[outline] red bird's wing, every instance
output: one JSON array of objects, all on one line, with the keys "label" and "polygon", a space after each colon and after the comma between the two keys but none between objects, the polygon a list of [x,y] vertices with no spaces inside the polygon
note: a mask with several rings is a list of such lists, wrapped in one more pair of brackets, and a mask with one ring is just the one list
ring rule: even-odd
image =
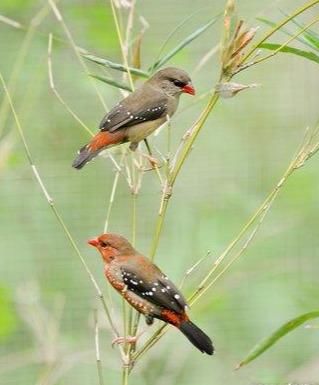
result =
[{"label": "red bird's wing", "polygon": [[132,266],[121,266],[122,278],[127,288],[139,296],[155,305],[165,309],[173,311],[179,314],[183,314],[187,305],[186,301],[182,294],[174,284],[154,265],[152,267],[156,269],[156,277],[151,274],[151,278],[143,269],[143,271]]},{"label": "red bird's wing", "polygon": [[100,130],[105,131],[113,132],[117,130],[135,125],[147,121],[155,120],[167,115],[167,99],[164,94],[155,91],[146,87],[143,87],[133,93],[119,103],[104,117],[99,126]]}]

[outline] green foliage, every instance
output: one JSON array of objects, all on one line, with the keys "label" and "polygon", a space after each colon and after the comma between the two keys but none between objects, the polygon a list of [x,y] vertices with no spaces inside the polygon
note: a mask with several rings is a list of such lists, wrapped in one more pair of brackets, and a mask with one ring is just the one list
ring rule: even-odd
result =
[{"label": "green foliage", "polygon": [[118,49],[117,39],[112,14],[110,7],[106,7],[105,3],[95,4],[89,4],[82,4],[75,6],[71,7],[71,13],[74,19],[78,21],[81,26],[81,29],[85,28],[85,33],[88,38],[93,41],[96,46],[99,46],[104,48],[107,47],[108,51],[117,51]]},{"label": "green foliage", "polygon": [[13,309],[11,297],[9,292],[5,287],[0,287],[0,339],[4,339],[11,335],[15,329],[17,320],[15,313]]},{"label": "green foliage", "polygon": [[25,8],[34,4],[37,2],[34,0],[1,0],[1,10],[4,11],[17,11],[22,9],[20,8]]},{"label": "green foliage", "polygon": [[173,57],[179,53],[179,52],[202,34],[211,26],[217,21],[220,16],[220,14],[216,16],[210,21],[198,29],[188,36],[183,40],[174,48],[163,57],[161,58],[152,65],[151,68],[152,72],[157,70],[165,64]]},{"label": "green foliage", "polygon": [[[309,29],[303,24],[294,19],[290,21],[297,26],[300,31],[304,30],[301,35],[296,36],[296,34],[291,32],[285,28],[281,28],[282,32],[307,47],[312,49],[314,51],[307,51],[299,48],[293,47],[286,45],[283,47],[280,46],[283,44],[275,43],[264,43],[260,45],[260,49],[261,48],[267,49],[273,51],[279,51],[284,53],[288,53],[303,57],[314,62],[319,63],[319,55],[314,52],[319,52],[319,35],[315,32]],[[258,18],[258,20],[272,27],[276,25],[274,22],[264,18]]]},{"label": "green foliage", "polygon": [[246,357],[238,364],[237,369],[245,365],[254,360],[264,352],[274,345],[276,342],[287,334],[295,329],[307,321],[319,317],[319,311],[315,311],[303,314],[289,321],[284,324],[278,329],[268,337],[264,339],[254,347]]},{"label": "green foliage", "polygon": [[[150,68],[148,72],[134,67],[128,67],[131,74],[136,76],[145,78],[149,77],[151,73],[157,70],[178,54],[181,53],[184,48],[201,35],[211,26],[217,21],[220,16],[220,13],[207,23],[195,31],[183,40],[174,48],[170,51],[164,56],[156,61]],[[101,58],[91,54],[82,54],[88,60],[103,66],[109,68],[123,72],[127,72],[127,68],[123,64],[110,61],[110,60]],[[106,83],[121,89],[132,90],[129,86],[106,77],[97,75],[91,75],[95,78]]]}]

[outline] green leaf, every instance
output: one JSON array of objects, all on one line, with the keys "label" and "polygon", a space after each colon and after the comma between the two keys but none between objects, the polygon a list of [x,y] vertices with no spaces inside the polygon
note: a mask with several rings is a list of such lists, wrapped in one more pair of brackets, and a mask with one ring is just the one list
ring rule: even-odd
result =
[{"label": "green leaf", "polygon": [[[303,35],[306,40],[308,40],[308,41],[313,48],[319,49],[319,35],[313,31],[309,29],[305,31],[304,31]],[[295,24],[298,28],[303,29],[307,26],[306,25],[296,20],[296,18],[294,18],[290,21]],[[281,12],[284,16],[289,17],[290,15],[285,12],[282,9]]]},{"label": "green leaf", "polygon": [[93,74],[89,74],[89,76],[115,87],[118,88],[126,90],[132,92],[132,88],[128,85],[114,80],[114,79],[98,75]]},{"label": "green leaf", "polygon": [[[284,46],[279,50],[280,52],[289,53],[306,58],[319,64],[319,56],[315,54],[316,53],[310,51],[306,51],[292,47],[288,46]],[[281,44],[269,43],[264,43],[259,46],[262,48],[274,51],[279,49],[281,46]]]},{"label": "green leaf", "polygon": [[[305,38],[301,36],[298,36],[294,38],[296,40],[303,44],[304,44],[310,48],[313,48],[313,45],[308,43],[308,42]],[[276,23],[264,18],[259,17],[256,19],[264,23],[269,26],[274,27],[276,27],[277,24]],[[291,37],[292,37],[295,35],[283,27],[279,30]]]},{"label": "green leaf", "polygon": [[[90,54],[83,54],[82,56],[88,60],[89,60],[105,67],[114,69],[123,72],[127,72],[127,70],[126,66],[122,65],[123,64],[113,62],[106,59],[100,58]],[[129,71],[134,75],[141,77],[147,78],[151,75],[147,72],[136,68],[130,67],[129,66]]]},{"label": "green leaf", "polygon": [[[174,35],[174,34],[182,28],[190,19],[195,18],[193,17],[204,9],[201,8],[199,9],[198,9],[191,14],[189,15],[185,18],[178,24],[176,26],[169,34],[162,44],[156,57],[156,62],[161,55],[170,40]],[[153,66],[152,66],[150,70],[152,73]]]},{"label": "green leaf", "polygon": [[264,339],[254,347],[244,359],[237,365],[236,369],[238,369],[245,365],[254,360],[265,351],[273,345],[280,339],[293,330],[307,321],[311,319],[318,318],[319,316],[319,311],[315,311],[306,313],[295,318],[289,321],[284,324],[272,334],[268,337]]},{"label": "green leaf", "polygon": [[161,67],[180,51],[203,33],[212,25],[217,21],[220,16],[220,14],[219,14],[210,21],[203,26],[199,28],[194,32],[182,41],[173,49],[167,54],[154,63],[150,68],[154,71],[160,68]]}]

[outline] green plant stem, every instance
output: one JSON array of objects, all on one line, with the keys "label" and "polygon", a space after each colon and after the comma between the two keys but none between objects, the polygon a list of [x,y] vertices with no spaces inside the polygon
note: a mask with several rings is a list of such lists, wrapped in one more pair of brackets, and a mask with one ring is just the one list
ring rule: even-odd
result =
[{"label": "green plant stem", "polygon": [[[209,114],[214,107],[218,100],[218,95],[214,93],[200,116],[191,129],[183,147],[167,178],[166,186],[162,195],[160,208],[156,224],[155,231],[151,247],[150,256],[153,260],[154,259],[163,227],[164,221],[168,206],[168,202],[171,195],[173,186],[198,134],[206,121]],[[301,13],[310,8],[319,2],[318,0],[311,2],[295,11],[293,14],[277,25],[260,40],[243,58],[241,62],[242,63],[256,51],[259,45],[265,41],[284,25]],[[262,205],[244,227],[238,236],[232,241],[223,254],[222,259],[228,254],[244,235],[248,229],[255,221],[264,209]],[[166,324],[165,326],[160,327],[138,352],[134,356],[134,360],[136,360],[142,356],[145,352],[157,342],[166,331]],[[279,191],[271,193],[265,202],[271,202],[272,198],[276,196]],[[213,272],[209,272],[209,278],[205,277],[202,283],[206,284]],[[197,294],[197,293],[190,298],[191,301],[195,301],[196,297],[201,295]],[[226,78],[221,78],[219,79],[228,82],[231,77]],[[277,187],[278,189],[282,186],[280,182]],[[252,240],[255,233],[253,232]],[[203,290],[200,288],[199,292]]]},{"label": "green plant stem", "polygon": [[124,366],[123,368],[122,375],[122,380],[121,384],[124,385],[128,385],[128,383],[129,375],[130,371],[128,366]]},{"label": "green plant stem", "polygon": [[[313,144],[311,143],[319,131],[319,124],[317,127],[309,137],[305,136],[305,137],[299,149],[283,175],[275,187],[240,232],[216,261],[211,269],[195,291],[188,299],[188,303],[193,304],[198,301],[201,296],[216,282],[243,253],[254,238],[277,196],[280,191],[289,178],[295,171],[303,166],[319,149],[319,140]],[[168,325],[163,325],[158,328],[139,351],[137,351],[133,357],[134,362],[141,358],[166,332],[168,329]],[[210,278],[216,269],[243,237],[259,217],[258,222],[249,235],[241,248],[235,255],[214,278],[214,279],[209,282]]]},{"label": "green plant stem", "polygon": [[173,187],[185,161],[188,156],[197,137],[205,123],[209,115],[219,99],[219,95],[214,92],[209,101],[201,114],[189,131],[186,135],[186,139],[184,144],[182,148],[173,167],[170,171],[166,182],[161,200],[161,203],[155,228],[155,232],[152,243],[151,247],[150,256],[151,259],[154,259],[163,227],[165,217]]},{"label": "green plant stem", "polygon": [[98,373],[99,385],[104,385],[103,372],[101,360],[100,355],[99,331],[98,322],[97,310],[95,308],[94,313],[95,335],[95,345],[96,359],[97,369]]},{"label": "green plant stem", "polygon": [[[190,151],[195,140],[202,128],[211,111],[217,102],[219,97],[216,93],[214,93],[200,116],[193,126],[177,160],[170,172],[162,197],[153,239],[151,246],[150,257],[154,259],[163,227],[164,221],[166,214],[169,199],[176,179]],[[241,63],[243,63],[258,49],[259,45],[264,42],[277,31],[295,17],[313,6],[319,2],[319,0],[314,0],[299,8],[289,16],[279,23],[264,36],[247,54],[243,56]],[[219,80],[229,81],[230,77]],[[268,58],[272,56],[268,55]]]}]

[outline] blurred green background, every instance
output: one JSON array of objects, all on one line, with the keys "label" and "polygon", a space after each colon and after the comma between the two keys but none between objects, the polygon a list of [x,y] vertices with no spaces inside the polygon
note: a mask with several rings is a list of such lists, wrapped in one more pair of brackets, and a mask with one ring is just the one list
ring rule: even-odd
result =
[{"label": "blurred green background", "polygon": [[[314,159],[291,178],[280,194],[252,245],[235,264],[191,310],[192,317],[213,339],[218,353],[213,358],[199,354],[179,332],[172,330],[144,357],[133,373],[130,383],[142,385],[197,384],[282,384],[290,382],[313,383],[319,379],[319,334],[316,328],[299,328],[250,365],[238,371],[232,370],[255,343],[289,319],[318,307],[319,202],[318,159]],[[186,283],[184,291],[190,293],[212,263],[238,232],[278,181],[296,150],[307,126],[313,126],[318,118],[318,65],[291,55],[279,55],[274,58],[241,74],[236,80],[245,84],[258,83],[263,86],[242,93],[233,99],[220,101],[201,133],[176,183],[157,255],[157,262],[172,279],[178,282],[191,265],[211,249],[212,255]],[[94,290],[83,268],[43,197],[28,164],[11,114],[2,110],[0,118],[0,215],[1,247],[0,272],[0,384],[98,384],[94,350],[93,309],[100,306]],[[32,37],[17,75],[17,84],[12,96],[32,154],[47,187],[80,249],[107,297],[108,293],[100,259],[86,244],[87,239],[102,232],[114,175],[113,165],[101,157],[78,173],[70,166],[77,149],[88,140],[88,135],[59,102],[49,87],[47,64],[48,32],[65,40],[65,34],[48,7],[48,14]],[[142,46],[142,64],[145,69],[151,64],[168,33],[187,16],[197,12],[170,41],[169,48],[224,9],[224,1],[191,0],[163,1],[137,0],[135,32],[139,32],[141,16],[149,23]],[[95,0],[60,0],[59,7],[77,45],[99,56],[122,61],[109,3]],[[54,41],[52,60],[56,87],[69,105],[91,129],[95,130],[104,112],[90,81],[79,64],[69,44]],[[219,61],[217,54],[199,71],[194,71],[202,57],[219,41],[222,25],[220,21],[168,63],[182,67],[190,73],[199,95],[217,82]],[[159,204],[160,188],[155,173],[146,173],[138,200],[137,249],[148,254]],[[26,31],[0,23],[1,72],[8,83],[25,43]],[[239,13],[250,25],[257,26],[256,16],[264,16],[277,21],[280,17],[279,7],[289,13],[303,2],[295,0],[272,2],[266,6],[257,1],[242,0],[238,2]],[[120,178],[109,229],[131,238],[132,200],[124,178]],[[111,335],[101,310],[101,349],[105,384],[119,384],[120,378],[118,351],[110,347]],[[0,14],[27,26],[46,1],[1,0]],[[172,140],[174,149],[185,131],[198,115],[206,99],[192,105],[193,98],[182,96],[179,114],[173,119]],[[119,90],[96,81],[108,107],[120,98]],[[165,136],[163,132],[150,143],[166,152]],[[115,317],[120,324],[120,301],[112,294]],[[97,73],[98,67],[90,64],[91,71]],[[3,103],[4,95],[1,87],[0,96]],[[275,41],[285,37],[279,34]]]}]

